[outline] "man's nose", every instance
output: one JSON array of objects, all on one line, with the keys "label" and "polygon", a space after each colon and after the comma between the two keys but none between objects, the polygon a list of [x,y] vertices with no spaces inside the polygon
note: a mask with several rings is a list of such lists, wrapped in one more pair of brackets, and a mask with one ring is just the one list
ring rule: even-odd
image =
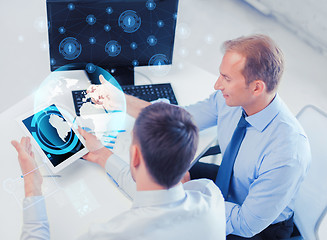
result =
[{"label": "man's nose", "polygon": [[221,82],[223,82],[221,80],[222,76],[220,75],[215,83],[214,88],[216,90],[222,90],[222,86]]}]

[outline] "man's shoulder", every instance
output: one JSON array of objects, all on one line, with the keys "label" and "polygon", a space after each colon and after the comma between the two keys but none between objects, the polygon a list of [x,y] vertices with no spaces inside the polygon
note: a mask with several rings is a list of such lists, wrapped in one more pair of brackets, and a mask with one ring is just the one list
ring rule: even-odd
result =
[{"label": "man's shoulder", "polygon": [[212,197],[216,199],[217,200],[221,199],[223,202],[223,197],[219,188],[215,184],[212,180],[206,179],[203,178],[203,179],[192,180],[183,184],[184,190],[187,192],[197,192],[203,195],[208,197]]}]

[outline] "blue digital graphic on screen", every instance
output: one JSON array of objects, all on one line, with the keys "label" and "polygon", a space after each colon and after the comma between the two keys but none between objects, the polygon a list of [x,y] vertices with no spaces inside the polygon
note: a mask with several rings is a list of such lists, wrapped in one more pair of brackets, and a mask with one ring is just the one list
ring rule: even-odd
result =
[{"label": "blue digital graphic on screen", "polygon": [[135,50],[137,47],[137,43],[136,42],[132,42],[130,45],[131,48]]},{"label": "blue digital graphic on screen", "polygon": [[66,31],[67,30],[63,27],[61,27],[58,29],[59,33],[64,34]]},{"label": "blue digital graphic on screen", "polygon": [[63,39],[59,46],[59,50],[62,55],[63,55],[65,59],[70,60],[76,59],[80,54],[82,49],[81,45],[77,40],[77,39],[70,37]]},{"label": "blue digital graphic on screen", "polygon": [[88,15],[86,18],[86,22],[90,25],[92,25],[96,23],[96,19],[94,15]]},{"label": "blue digital graphic on screen", "polygon": [[118,21],[119,25],[125,32],[130,33],[136,32],[140,27],[141,25],[141,19],[137,14],[136,12],[131,10],[127,10],[120,15]]},{"label": "blue digital graphic on screen", "polygon": [[155,36],[151,35],[147,38],[148,45],[149,44],[151,46],[153,46],[157,44],[157,38]]},{"label": "blue digital graphic on screen", "polygon": [[74,10],[75,9],[75,5],[73,3],[69,3],[67,6],[70,11]]},{"label": "blue digital graphic on screen", "polygon": [[139,64],[138,60],[133,60],[132,63],[133,66],[138,66]]},{"label": "blue digital graphic on screen", "polygon": [[121,46],[117,41],[113,40],[109,41],[105,46],[105,51],[107,52],[109,56],[114,57],[118,55],[121,51]]},{"label": "blue digital graphic on screen", "polygon": [[23,120],[23,123],[46,155],[54,166],[56,166],[85,147],[82,144],[61,113],[55,105],[52,105]]},{"label": "blue digital graphic on screen", "polygon": [[151,11],[155,9],[156,7],[156,5],[154,1],[152,0],[148,0],[146,3],[146,7]]},{"label": "blue digital graphic on screen", "polygon": [[53,57],[52,59],[51,57],[50,62],[51,65],[55,65],[56,63],[56,61]]},{"label": "blue digital graphic on screen", "polygon": [[158,27],[161,27],[159,28],[164,27],[164,22],[162,20],[158,20],[157,23]]},{"label": "blue digital graphic on screen", "polygon": [[108,14],[112,14],[113,12],[113,11],[112,7],[108,7],[107,6],[106,11]]},{"label": "blue digital graphic on screen", "polygon": [[90,63],[89,62],[86,66],[86,71],[90,73],[91,73],[95,72],[96,68],[96,66],[94,64]]},{"label": "blue digital graphic on screen", "polygon": [[157,54],[153,56],[152,55],[151,59],[150,59],[148,64],[151,66],[151,65],[154,66],[166,65],[168,61],[167,55],[166,57],[164,54]]},{"label": "blue digital graphic on screen", "polygon": [[109,32],[111,30],[111,26],[107,24],[104,26],[104,30],[107,32]]},{"label": "blue digital graphic on screen", "polygon": [[128,1],[124,0],[106,1],[77,0],[72,2],[65,0],[47,0],[47,9],[49,33],[50,59],[56,59],[55,64],[51,63],[51,72],[65,65],[73,63],[92,63],[105,69],[124,66],[146,66],[153,55],[160,54],[165,56],[163,63],[171,64],[172,60],[177,13],[178,4],[178,0],[138,0]]},{"label": "blue digital graphic on screen", "polygon": [[91,44],[95,44],[96,42],[96,38],[94,37],[90,37],[89,40],[90,45]]}]

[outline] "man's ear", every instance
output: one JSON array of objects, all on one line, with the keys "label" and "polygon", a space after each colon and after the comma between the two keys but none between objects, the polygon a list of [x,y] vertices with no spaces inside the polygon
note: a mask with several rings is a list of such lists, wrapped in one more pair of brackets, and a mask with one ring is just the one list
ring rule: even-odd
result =
[{"label": "man's ear", "polygon": [[254,95],[257,96],[261,95],[265,90],[266,92],[266,85],[264,81],[260,80],[256,80],[251,83]]},{"label": "man's ear", "polygon": [[136,168],[140,165],[141,159],[141,154],[139,146],[135,144],[134,143],[131,147],[131,165],[135,168]]}]

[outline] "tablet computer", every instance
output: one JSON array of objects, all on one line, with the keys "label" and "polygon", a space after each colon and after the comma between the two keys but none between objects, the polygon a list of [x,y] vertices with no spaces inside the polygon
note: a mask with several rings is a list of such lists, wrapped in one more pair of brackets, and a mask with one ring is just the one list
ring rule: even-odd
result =
[{"label": "tablet computer", "polygon": [[[73,121],[71,116],[62,108],[57,107],[55,103],[36,112],[27,114],[21,117],[19,121],[22,125],[26,133],[33,137],[31,139],[37,150],[41,155],[45,162],[49,167],[52,172],[57,173],[76,160],[83,156],[88,152],[84,140],[73,127]],[[68,121],[69,117],[71,121]]]}]

